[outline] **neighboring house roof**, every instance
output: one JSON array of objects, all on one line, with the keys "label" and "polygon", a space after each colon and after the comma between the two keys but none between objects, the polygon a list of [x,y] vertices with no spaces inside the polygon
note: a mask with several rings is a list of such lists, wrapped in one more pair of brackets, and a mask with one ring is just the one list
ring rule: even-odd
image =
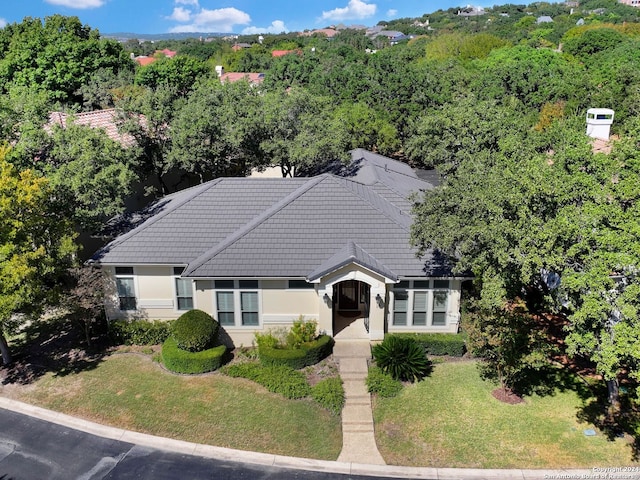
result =
[{"label": "neighboring house roof", "polygon": [[252,84],[259,84],[263,82],[265,77],[264,73],[257,73],[231,72],[223,73],[220,77],[221,84],[226,82],[230,83],[234,83],[238,81],[245,80]]},{"label": "neighboring house roof", "polygon": [[146,66],[151,64],[155,62],[157,58],[146,56],[139,56],[134,58],[135,61],[141,66]]},{"label": "neighboring house roof", "polygon": [[540,24],[541,23],[552,23],[553,21],[553,19],[549,16],[541,16],[537,18],[536,23]]},{"label": "neighboring house roof", "polygon": [[44,125],[45,131],[50,132],[55,124],[65,129],[70,120],[75,124],[97,129],[102,129],[113,140],[119,143],[124,147],[129,147],[135,144],[135,140],[133,136],[118,131],[117,117],[117,113],[115,109],[107,109],[89,112],[85,112],[74,114],[69,114],[62,112],[50,112],[48,123]]},{"label": "neighboring house roof", "polygon": [[340,32],[336,29],[332,28],[325,28],[323,29],[318,29],[310,31],[302,32],[301,31],[300,36],[311,36],[317,34],[326,36],[327,38],[331,38]]},{"label": "neighboring house roof", "polygon": [[[182,276],[197,278],[223,277],[301,277],[313,281],[349,263],[356,263],[393,281],[401,277],[450,274],[450,269],[440,258],[430,254],[420,261],[409,242],[412,205],[405,194],[410,191],[432,188],[430,184],[422,181],[388,158],[387,168],[381,167],[383,157],[356,149],[365,164],[359,182],[357,174],[347,178],[327,173],[308,178],[263,179],[243,178],[221,178],[165,198],[150,208],[146,218],[136,228],[117,238],[94,255],[93,260],[105,264],[151,264],[188,265]],[[398,188],[400,178],[406,179],[413,187]]]},{"label": "neighboring house roof", "polygon": [[302,52],[299,50],[273,50],[271,53],[273,58],[274,57],[281,57],[286,55],[289,54],[295,53],[299,54]]},{"label": "neighboring house roof", "polygon": [[176,54],[177,56],[177,51],[173,51],[169,49],[164,49],[160,50],[157,50],[156,53],[160,53],[164,55],[169,58],[173,58]]}]

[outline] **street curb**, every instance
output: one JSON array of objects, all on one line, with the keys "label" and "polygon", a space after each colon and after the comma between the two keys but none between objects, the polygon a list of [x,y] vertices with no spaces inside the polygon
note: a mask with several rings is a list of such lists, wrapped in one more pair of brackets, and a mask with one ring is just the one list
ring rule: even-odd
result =
[{"label": "street curb", "polygon": [[414,479],[463,480],[538,480],[556,478],[587,478],[595,473],[590,469],[529,470],[513,469],[492,469],[488,470],[476,469],[412,467],[385,465],[372,465],[300,458],[245,451],[193,443],[165,438],[103,425],[0,396],[0,408],[33,417],[101,437],[167,451],[226,461],[282,468],[341,474]]}]

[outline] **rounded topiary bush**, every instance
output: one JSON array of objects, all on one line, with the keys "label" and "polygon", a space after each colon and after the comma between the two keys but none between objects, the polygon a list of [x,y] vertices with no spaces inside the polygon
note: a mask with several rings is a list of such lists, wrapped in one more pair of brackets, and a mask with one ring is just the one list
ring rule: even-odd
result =
[{"label": "rounded topiary bush", "polygon": [[194,352],[202,351],[212,346],[217,338],[219,328],[219,324],[212,316],[201,310],[189,310],[180,316],[171,326],[171,334],[179,348],[187,351]]},{"label": "rounded topiary bush", "polygon": [[162,349],[162,357],[163,363],[168,370],[178,373],[189,374],[199,374],[213,371],[219,368],[223,364],[226,351],[226,347],[222,345],[212,348],[196,352],[187,351],[178,347],[173,337],[169,337],[163,344]]}]

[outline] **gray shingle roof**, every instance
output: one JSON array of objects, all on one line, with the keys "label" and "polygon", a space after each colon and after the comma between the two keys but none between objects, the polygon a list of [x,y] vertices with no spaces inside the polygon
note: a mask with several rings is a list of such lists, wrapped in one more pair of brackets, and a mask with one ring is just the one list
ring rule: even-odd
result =
[{"label": "gray shingle roof", "polygon": [[[93,261],[114,265],[189,265],[182,275],[194,278],[255,277],[299,277],[315,279],[351,261],[393,280],[404,277],[446,274],[449,269],[428,255],[420,261],[408,241],[411,222],[411,202],[406,198],[416,188],[429,188],[430,184],[419,180],[407,165],[367,152],[363,155],[365,168],[361,178],[368,183],[329,174],[308,178],[279,179],[267,178],[221,178],[165,198],[148,209],[149,218],[131,231],[117,238],[94,255]],[[406,179],[409,186],[402,184],[401,179]]]}]

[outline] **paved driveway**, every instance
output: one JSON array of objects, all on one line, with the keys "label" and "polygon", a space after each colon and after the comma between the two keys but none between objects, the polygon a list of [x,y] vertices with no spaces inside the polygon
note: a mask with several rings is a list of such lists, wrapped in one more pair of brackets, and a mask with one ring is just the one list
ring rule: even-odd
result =
[{"label": "paved driveway", "polygon": [[287,480],[291,479],[308,480],[364,480],[372,477],[356,476],[298,470],[288,470],[272,467],[250,465],[168,452],[125,442],[103,438],[8,410],[0,409],[0,480],[69,480],[73,479],[92,480],[104,479],[171,480],[185,479],[246,480]]}]

